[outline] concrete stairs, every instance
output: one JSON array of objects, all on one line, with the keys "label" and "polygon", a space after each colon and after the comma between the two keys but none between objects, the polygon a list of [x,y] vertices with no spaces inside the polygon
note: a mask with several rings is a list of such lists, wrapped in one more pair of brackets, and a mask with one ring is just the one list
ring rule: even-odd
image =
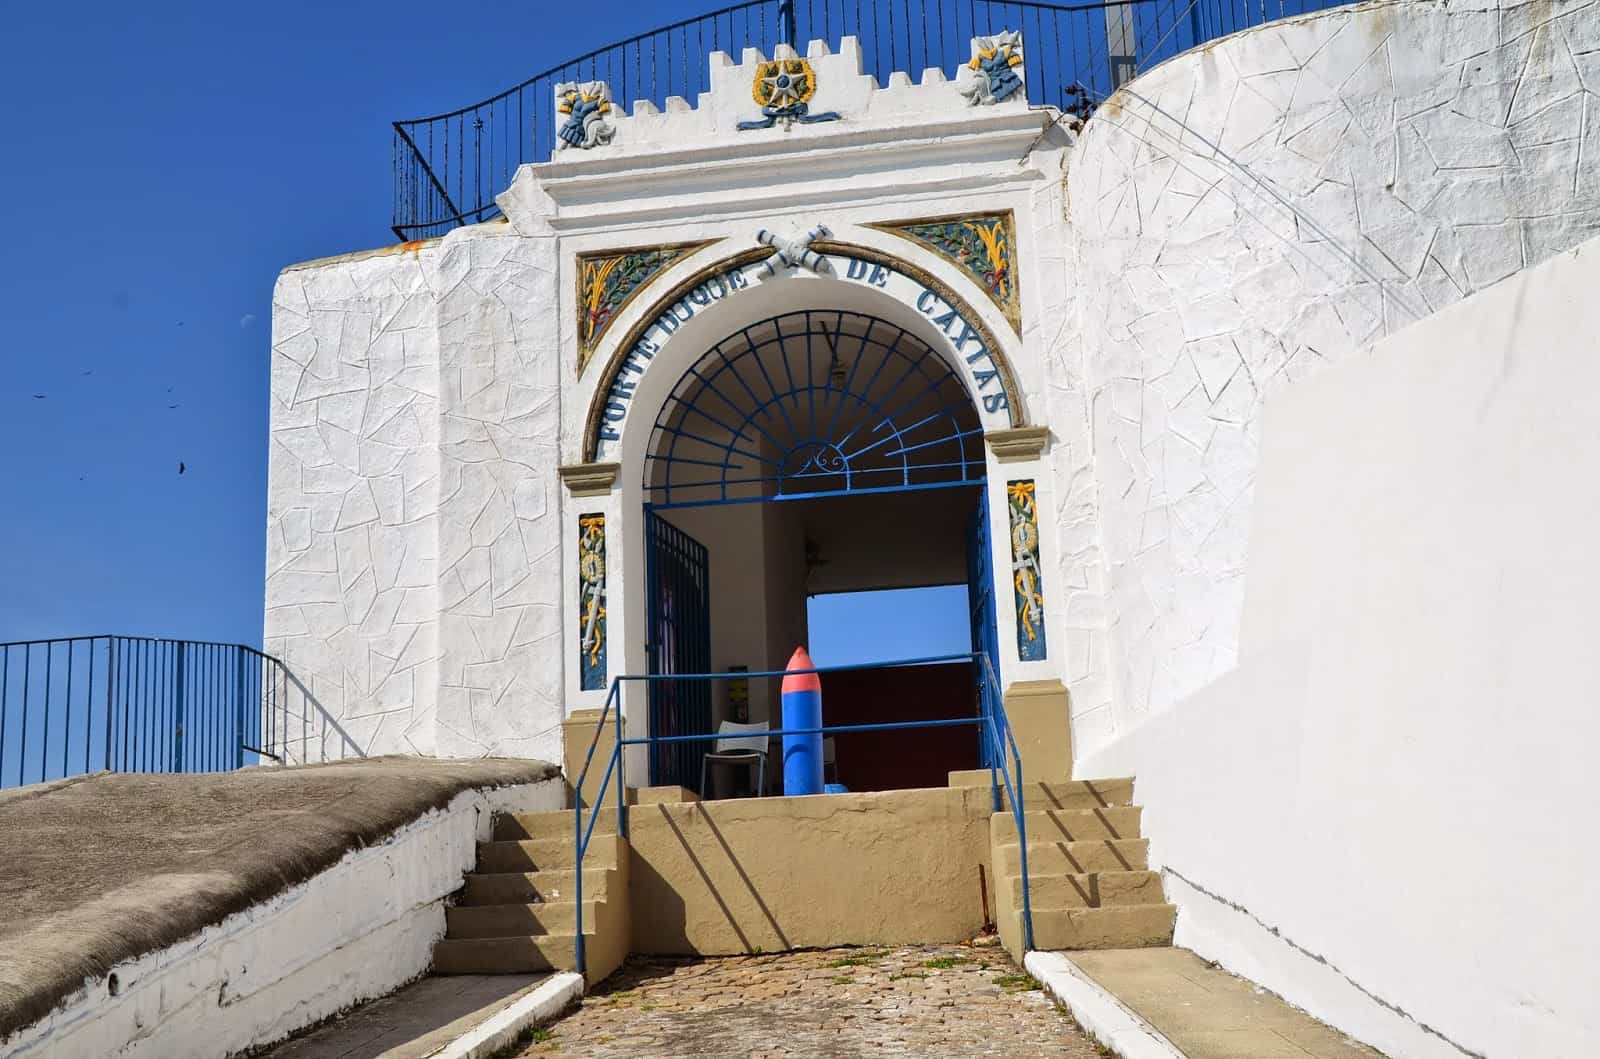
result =
[{"label": "concrete stairs", "polygon": [[[1035,950],[1125,948],[1170,945],[1177,909],[1166,901],[1158,874],[1148,870],[1147,842],[1140,834],[1140,808],[1132,805],[1133,779],[1085,781],[1030,782],[1021,793],[1028,847],[1029,879]],[[1023,956],[1021,851],[1016,823],[1002,788],[1003,811],[992,815],[990,829],[995,920],[1007,949],[1020,961]],[[951,773],[950,785],[990,787],[990,772],[980,770]]]},{"label": "concrete stairs", "polygon": [[[496,815],[491,841],[479,843],[476,870],[468,874],[456,906],[446,909],[447,935],[434,947],[433,970],[436,974],[516,974],[577,968],[577,874],[572,811]],[[583,933],[589,982],[602,980],[623,961],[629,941],[627,877],[628,846],[615,832],[615,814],[601,813],[587,851],[583,871]]]}]

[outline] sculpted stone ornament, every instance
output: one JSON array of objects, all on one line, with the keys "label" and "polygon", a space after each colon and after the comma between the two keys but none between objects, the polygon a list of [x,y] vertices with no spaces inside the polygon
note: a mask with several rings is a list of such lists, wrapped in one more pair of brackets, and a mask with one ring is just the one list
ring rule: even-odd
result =
[{"label": "sculpted stone ornament", "polygon": [[841,116],[836,112],[809,114],[809,104],[816,91],[816,76],[808,60],[796,56],[763,62],[758,65],[752,88],[752,98],[762,108],[763,119],[740,122],[736,125],[739,130],[769,129],[780,122],[786,131],[796,122],[807,124],[839,120]]},{"label": "sculpted stone ornament", "polygon": [[610,143],[615,134],[615,126],[604,119],[612,107],[606,82],[595,81],[583,83],[564,83],[556,86],[557,114],[565,117],[557,130],[558,150],[573,147],[587,150],[599,145]]},{"label": "sculpted stone ornament", "polygon": [[975,37],[971,41],[972,57],[967,66],[974,73],[959,90],[971,105],[994,105],[1011,97],[1023,87],[1021,68],[1023,61],[1021,35],[1019,31],[1006,31],[991,37]]},{"label": "sculpted stone ornament", "polygon": [[758,231],[756,238],[759,243],[772,247],[778,252],[764,263],[763,278],[769,278],[777,274],[777,262],[787,269],[803,268],[820,275],[831,272],[831,266],[826,257],[811,249],[810,243],[818,239],[825,239],[831,234],[825,226],[819,224],[806,233],[791,238],[777,235],[766,229]]}]

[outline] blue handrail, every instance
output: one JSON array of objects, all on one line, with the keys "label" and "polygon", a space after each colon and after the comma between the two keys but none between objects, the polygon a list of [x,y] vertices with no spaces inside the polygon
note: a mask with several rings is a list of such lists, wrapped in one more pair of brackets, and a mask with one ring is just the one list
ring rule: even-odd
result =
[{"label": "blue handrail", "polygon": [[556,143],[554,88],[562,82],[606,81],[615,104],[625,109],[640,100],[661,106],[673,95],[691,101],[709,89],[709,53],[722,50],[738,59],[747,46],[771,55],[780,41],[802,48],[814,38],[836,46],[846,35],[859,39],[865,71],[884,85],[897,70],[914,75],[935,67],[949,76],[970,59],[969,40],[1011,29],[1023,33],[1028,102],[1081,116],[1130,77],[1187,49],[1270,20],[1336,6],[1342,0],[1129,0],[1068,4],[1026,0],[748,0],[597,48],[539,73],[490,98],[446,113],[393,122],[394,232],[399,239],[424,239],[499,215],[495,197],[509,185],[518,165],[550,159]]},{"label": "blue handrail", "polygon": [[[980,670],[981,710],[976,717],[795,728],[768,729],[767,736],[869,732],[978,725],[990,743],[991,798],[994,812],[1000,812],[1003,786],[1018,833],[1022,882],[1022,920],[1024,948],[1031,951],[1034,943],[1021,756],[1006,716],[1000,686],[991,660],[983,651],[918,658],[892,662],[754,672],[624,675],[614,678],[574,788],[576,957],[579,973],[587,973],[586,948],[583,932],[583,869],[585,856],[615,775],[616,789],[617,835],[627,838],[625,755],[626,747],[710,741],[723,737],[718,733],[671,736],[625,737],[619,697],[625,682],[643,682],[776,678],[791,674],[822,674],[956,662],[974,662]],[[584,787],[602,734],[616,706],[616,738],[585,824]]]},{"label": "blue handrail", "polygon": [[362,751],[283,662],[248,645],[181,639],[104,634],[0,643],[0,789],[102,771],[170,773],[228,771],[266,759],[282,762],[360,756]]}]

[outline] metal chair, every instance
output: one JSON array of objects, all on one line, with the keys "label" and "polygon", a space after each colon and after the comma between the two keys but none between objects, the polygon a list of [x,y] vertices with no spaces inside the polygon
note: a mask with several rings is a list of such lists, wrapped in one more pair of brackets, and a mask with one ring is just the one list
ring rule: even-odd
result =
[{"label": "metal chair", "polygon": [[765,793],[765,769],[768,757],[769,725],[765,722],[744,724],[725,720],[718,727],[719,738],[715,741],[713,751],[703,754],[700,791],[703,798],[710,798],[707,785],[708,766],[712,763],[756,766],[756,797]]}]

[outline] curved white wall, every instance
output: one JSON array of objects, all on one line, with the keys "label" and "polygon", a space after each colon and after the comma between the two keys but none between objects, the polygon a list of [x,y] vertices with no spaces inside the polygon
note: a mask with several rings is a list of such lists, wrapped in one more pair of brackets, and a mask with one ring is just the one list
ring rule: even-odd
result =
[{"label": "curved white wall", "polygon": [[1380,342],[1365,354],[1268,400],[1240,665],[1225,676],[1078,765],[1082,776],[1135,774],[1151,856],[1179,913],[1175,939],[1395,1057],[1520,1059],[1600,1056],[1600,1018],[1592,998],[1600,967],[1592,923],[1600,850],[1591,839],[1600,807],[1600,775],[1591,762],[1600,727],[1592,690],[1600,681],[1600,653],[1594,650],[1600,566],[1591,528],[1600,520],[1600,432],[1592,398],[1600,384],[1600,239],[1595,239]]},{"label": "curved white wall", "polygon": [[1116,724],[1078,732],[1079,752],[1090,751],[1231,668],[1237,655],[1262,398],[1394,330],[1580,241],[1600,227],[1600,19],[1594,3],[1375,3],[1270,24],[1180,56],[1123,87],[1088,122],[1073,157],[1067,197],[1075,233],[1102,542],[1108,568]]}]

